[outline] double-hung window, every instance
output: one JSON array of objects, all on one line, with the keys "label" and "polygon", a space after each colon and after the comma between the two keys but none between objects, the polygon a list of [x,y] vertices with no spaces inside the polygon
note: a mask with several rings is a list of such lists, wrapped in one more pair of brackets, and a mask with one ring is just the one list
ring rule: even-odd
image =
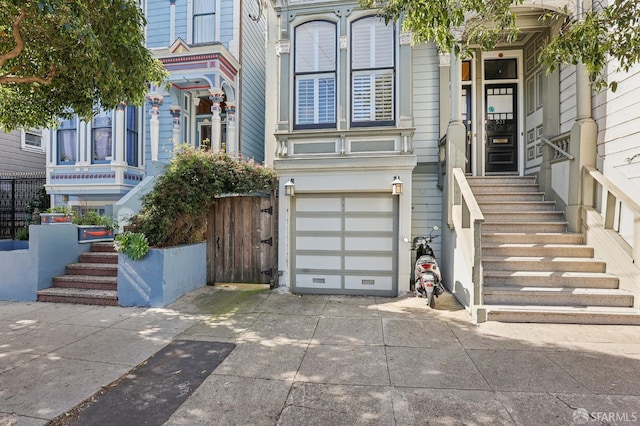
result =
[{"label": "double-hung window", "polygon": [[77,159],[77,135],[76,131],[77,127],[77,123],[76,119],[62,121],[56,131],[58,164],[65,164],[74,163]]},{"label": "double-hung window", "polygon": [[43,153],[45,149],[43,141],[43,134],[42,130],[38,129],[29,129],[21,131],[21,148],[26,151],[40,152]]},{"label": "double-hung window", "polygon": [[386,25],[380,17],[368,17],[354,21],[351,26],[351,111],[351,126],[389,126],[395,124],[394,100],[395,86],[395,37],[393,24]]},{"label": "double-hung window", "polygon": [[126,119],[126,161],[129,166],[139,166],[139,161],[138,155],[139,147],[139,126],[138,109],[134,106],[127,106],[125,115]]},{"label": "double-hung window", "polygon": [[94,163],[102,163],[112,161],[112,148],[113,144],[112,133],[112,111],[101,111],[92,121],[92,145],[93,157],[92,159]]},{"label": "double-hung window", "polygon": [[193,44],[213,42],[215,37],[215,0],[193,0]]},{"label": "double-hung window", "polygon": [[294,128],[298,129],[313,128],[326,128],[335,127],[336,123],[336,24],[326,21],[311,21],[295,27],[295,45],[294,49],[295,61],[294,69],[295,95]]}]

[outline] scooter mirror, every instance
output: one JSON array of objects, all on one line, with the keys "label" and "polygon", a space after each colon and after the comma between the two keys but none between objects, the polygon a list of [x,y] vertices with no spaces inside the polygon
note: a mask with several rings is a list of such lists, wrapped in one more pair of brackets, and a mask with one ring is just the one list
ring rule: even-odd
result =
[{"label": "scooter mirror", "polygon": [[438,225],[434,225],[432,229],[435,231],[438,231],[440,229]]}]

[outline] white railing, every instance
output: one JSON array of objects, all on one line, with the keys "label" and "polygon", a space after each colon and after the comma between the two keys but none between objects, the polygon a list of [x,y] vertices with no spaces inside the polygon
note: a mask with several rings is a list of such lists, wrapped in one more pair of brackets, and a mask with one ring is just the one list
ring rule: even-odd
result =
[{"label": "white railing", "polygon": [[633,213],[634,232],[632,250],[631,254],[633,261],[636,265],[640,265],[640,205],[615,185],[600,172],[591,166],[583,166],[583,181],[582,204],[589,207],[596,208],[596,189],[605,190],[603,197],[604,209],[604,228],[613,230],[615,221],[616,209],[617,202],[619,202]]},{"label": "white railing", "polygon": [[482,240],[481,242],[482,224],[485,219],[471,190],[462,168],[453,168],[453,186],[450,201],[452,225],[457,234],[462,246],[462,251],[468,264],[472,266],[473,295],[470,300],[472,311],[475,312],[477,308],[483,304]]},{"label": "white railing", "polygon": [[556,160],[562,158],[561,155],[565,157],[570,160],[574,160],[574,156],[568,152],[570,139],[570,134],[568,133],[566,134],[560,136],[562,137],[556,137],[553,142],[542,135],[539,139],[540,141],[548,145],[555,150],[552,160]]}]

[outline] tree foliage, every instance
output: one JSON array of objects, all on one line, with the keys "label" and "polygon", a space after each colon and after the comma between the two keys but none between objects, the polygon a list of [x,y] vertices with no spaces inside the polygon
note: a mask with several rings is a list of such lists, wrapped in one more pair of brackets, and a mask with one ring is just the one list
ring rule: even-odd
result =
[{"label": "tree foliage", "polygon": [[208,212],[216,197],[222,194],[250,194],[256,192],[269,192],[275,188],[277,176],[273,170],[250,162],[235,159],[224,153],[214,153],[185,146],[181,152],[177,153],[165,173],[158,178],[153,190],[143,197],[141,212],[131,219],[130,231],[142,233],[147,236],[150,246],[166,247],[202,241],[206,229]]},{"label": "tree foliage", "polygon": [[19,127],[55,127],[57,117],[69,118],[74,113],[85,119],[92,118],[99,104],[106,109],[114,109],[120,102],[141,105],[149,83],[160,84],[166,75],[160,62],[154,59],[144,44],[144,17],[135,0],[74,0],[70,1],[38,0],[0,0],[0,127],[9,130]]},{"label": "tree foliage", "polygon": [[[616,61],[615,70],[627,71],[632,66],[640,61],[640,3],[636,0],[611,0],[607,3],[596,3],[579,17],[566,6],[563,11],[542,13],[541,19],[546,22],[558,21],[563,23],[560,33],[545,45],[539,58],[549,71],[555,70],[559,64],[573,64],[582,63],[596,89],[610,87],[615,90],[616,82],[607,82],[607,67],[612,59]],[[466,55],[471,47],[479,46],[485,49],[492,49],[500,43],[514,41],[519,31],[511,6],[523,4],[523,0],[433,0],[425,1],[403,0],[359,0],[362,7],[377,8],[387,22],[403,18],[403,28],[412,32],[416,42],[434,41],[441,52],[453,52],[459,55]]]}]

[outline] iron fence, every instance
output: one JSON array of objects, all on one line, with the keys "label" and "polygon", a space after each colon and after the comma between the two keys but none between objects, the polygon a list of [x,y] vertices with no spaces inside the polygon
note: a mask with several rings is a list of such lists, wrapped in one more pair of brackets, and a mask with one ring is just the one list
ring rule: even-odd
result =
[{"label": "iron fence", "polygon": [[31,212],[29,208],[29,203],[38,198],[40,191],[46,182],[45,173],[24,173],[22,174],[0,174],[0,239],[13,239],[19,230],[28,225],[31,217]]}]

